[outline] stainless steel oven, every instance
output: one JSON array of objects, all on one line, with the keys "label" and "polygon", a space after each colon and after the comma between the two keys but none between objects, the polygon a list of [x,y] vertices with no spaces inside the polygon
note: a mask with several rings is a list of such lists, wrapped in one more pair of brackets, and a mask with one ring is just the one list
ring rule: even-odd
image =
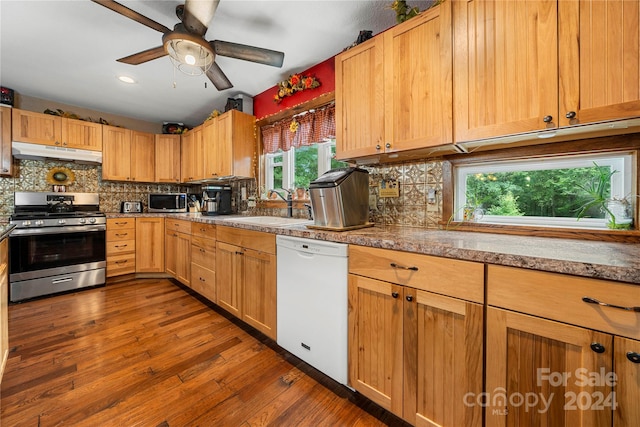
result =
[{"label": "stainless steel oven", "polygon": [[17,226],[10,235],[10,301],[15,302],[35,297],[104,284],[106,263],[106,217],[98,211],[98,195],[87,193],[68,193],[62,196],[55,193],[16,193],[16,211],[10,220]]}]

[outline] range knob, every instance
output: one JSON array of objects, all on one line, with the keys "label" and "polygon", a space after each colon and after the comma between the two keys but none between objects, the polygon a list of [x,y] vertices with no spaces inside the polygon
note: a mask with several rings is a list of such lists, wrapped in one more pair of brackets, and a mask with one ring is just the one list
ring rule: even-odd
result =
[{"label": "range knob", "polygon": [[96,218],[91,218],[90,217],[89,222],[92,224],[96,223]]},{"label": "range knob", "polygon": [[80,224],[84,224],[86,223],[86,219],[84,218],[80,218],[79,221]]},{"label": "range knob", "polygon": [[27,220],[22,222],[22,226],[27,227],[31,225],[31,221]]},{"label": "range knob", "polygon": [[36,226],[40,226],[44,225],[44,220],[36,220],[35,223]]},{"label": "range knob", "polygon": [[57,223],[62,225],[66,223],[66,220],[64,219],[60,219],[57,221],[59,222]]}]

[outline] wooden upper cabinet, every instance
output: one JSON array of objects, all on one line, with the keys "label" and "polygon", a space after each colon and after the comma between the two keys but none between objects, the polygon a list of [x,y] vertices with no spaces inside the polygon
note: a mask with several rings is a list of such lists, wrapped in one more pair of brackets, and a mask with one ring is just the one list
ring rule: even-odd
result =
[{"label": "wooden upper cabinet", "polygon": [[98,151],[101,151],[103,147],[103,143],[102,124],[90,122],[64,118],[62,120],[62,145],[68,147],[75,148]]},{"label": "wooden upper cabinet", "polygon": [[155,139],[155,182],[162,183],[180,183],[180,160],[181,139],[180,135],[166,134],[156,134]]},{"label": "wooden upper cabinet", "polygon": [[22,110],[14,108],[12,111],[12,121],[13,141],[32,143],[47,145],[61,145],[62,141],[62,117]]},{"label": "wooden upper cabinet", "polygon": [[383,56],[384,52],[383,39],[380,35],[369,40],[337,56],[335,60],[336,144],[336,154],[339,159],[346,159],[376,154],[384,145],[384,93]]},{"label": "wooden upper cabinet", "polygon": [[445,2],[341,54],[336,57],[336,123],[337,157],[343,159],[436,146],[452,142],[452,47],[451,2]]},{"label": "wooden upper cabinet", "polygon": [[640,2],[636,0],[580,0],[580,1],[559,1],[559,42],[560,102],[559,121],[561,126],[640,116],[640,24]]},{"label": "wooden upper cabinet", "polygon": [[98,151],[102,150],[102,124],[67,118],[17,109],[13,109],[13,140],[23,142],[83,149]]},{"label": "wooden upper cabinet", "polygon": [[203,162],[203,173],[205,177],[214,176],[216,170],[218,170],[218,164],[220,161],[217,155],[216,148],[218,141],[218,125],[217,127],[218,117],[215,117],[204,122],[202,126],[202,144],[204,151],[202,156]]},{"label": "wooden upper cabinet", "polygon": [[182,135],[181,157],[181,178],[182,182],[187,182],[202,179],[203,175],[203,149],[202,126],[199,126],[190,130],[185,134]]},{"label": "wooden upper cabinet", "polygon": [[141,182],[153,182],[155,179],[155,135],[150,133],[135,131],[131,131],[131,150],[130,154],[131,158],[131,180]]},{"label": "wooden upper cabinet", "polygon": [[130,170],[131,172],[131,130],[112,126],[103,125],[103,151],[102,178],[106,180],[112,180],[127,181],[131,179]]},{"label": "wooden upper cabinet", "polygon": [[0,106],[0,176],[10,176],[12,173],[12,139],[11,118],[12,110],[8,107]]},{"label": "wooden upper cabinet", "polygon": [[454,49],[453,57],[454,113],[454,138],[457,143],[503,135],[534,131],[557,126],[558,92],[557,2],[552,0],[490,1],[453,1]]},{"label": "wooden upper cabinet", "polygon": [[[385,112],[385,151],[389,152],[430,147],[453,142],[452,105],[452,35],[451,2],[445,2],[414,18],[383,33],[384,40]],[[386,143],[392,145],[386,149]]]}]

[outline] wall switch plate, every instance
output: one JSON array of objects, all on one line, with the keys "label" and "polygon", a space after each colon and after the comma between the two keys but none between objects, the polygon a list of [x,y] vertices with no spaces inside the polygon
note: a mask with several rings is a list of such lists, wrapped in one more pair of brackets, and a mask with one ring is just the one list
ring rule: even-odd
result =
[{"label": "wall switch plate", "polygon": [[243,200],[243,201],[247,199],[247,196],[246,187],[241,187],[241,200]]},{"label": "wall switch plate", "polygon": [[248,199],[247,206],[250,208],[256,207],[256,203],[255,198],[251,197]]},{"label": "wall switch plate", "polygon": [[436,190],[433,188],[429,188],[428,190],[427,197],[427,201],[429,204],[433,204],[436,203]]},{"label": "wall switch plate", "polygon": [[369,195],[369,208],[374,210],[377,209],[377,199],[375,195]]}]

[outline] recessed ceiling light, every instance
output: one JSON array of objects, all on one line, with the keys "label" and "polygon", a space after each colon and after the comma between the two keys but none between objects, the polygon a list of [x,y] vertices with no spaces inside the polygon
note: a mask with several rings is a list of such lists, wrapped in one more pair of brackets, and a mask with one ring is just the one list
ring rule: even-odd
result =
[{"label": "recessed ceiling light", "polygon": [[117,77],[120,81],[125,83],[132,84],[136,83],[136,81],[131,77],[123,75],[119,75],[121,76],[117,76]]}]

